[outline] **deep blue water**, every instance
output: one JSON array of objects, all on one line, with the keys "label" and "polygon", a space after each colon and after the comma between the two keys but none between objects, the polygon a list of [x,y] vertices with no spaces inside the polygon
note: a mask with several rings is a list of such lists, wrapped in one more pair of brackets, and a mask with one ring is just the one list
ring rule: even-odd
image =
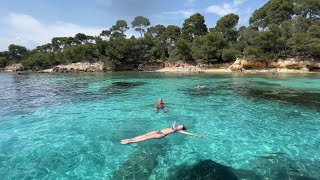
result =
[{"label": "deep blue water", "polygon": [[[305,177],[320,179],[320,74],[257,74],[253,75],[237,74],[176,74],[154,73],[103,73],[81,74],[32,74],[0,73],[0,179],[123,179],[175,179],[175,174],[186,166],[191,166],[199,161],[208,159],[243,173],[251,173],[262,179],[291,179]],[[119,140],[172,126],[173,121],[186,125],[187,131],[206,136],[202,139],[179,134],[173,134],[159,140],[152,140],[130,145],[120,145]],[[151,106],[160,96],[167,104],[169,113],[154,113]],[[194,89],[199,84],[205,86],[203,89]]]}]

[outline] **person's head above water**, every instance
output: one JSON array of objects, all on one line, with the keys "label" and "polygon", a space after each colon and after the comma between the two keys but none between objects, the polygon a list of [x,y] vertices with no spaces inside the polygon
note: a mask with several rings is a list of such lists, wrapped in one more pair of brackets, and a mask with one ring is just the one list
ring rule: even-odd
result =
[{"label": "person's head above water", "polygon": [[162,103],[163,102],[162,98],[159,98],[158,101],[158,103]]},{"label": "person's head above water", "polygon": [[177,130],[180,130],[178,131],[182,130],[186,130],[186,127],[183,125],[179,125],[178,127],[177,125]]}]

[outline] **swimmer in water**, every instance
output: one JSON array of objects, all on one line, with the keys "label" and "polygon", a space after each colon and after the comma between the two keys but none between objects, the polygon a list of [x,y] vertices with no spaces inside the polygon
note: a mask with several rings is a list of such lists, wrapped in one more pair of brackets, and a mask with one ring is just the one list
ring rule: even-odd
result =
[{"label": "swimmer in water", "polygon": [[186,129],[187,128],[183,125],[180,125],[176,126],[176,122],[174,120],[174,124],[171,127],[160,130],[150,132],[146,134],[129,139],[125,139],[120,141],[121,144],[127,144],[134,143],[142,141],[144,141],[152,139],[160,139],[170,134],[178,132],[184,134],[191,136],[195,136],[200,138],[204,138],[204,136],[193,134],[185,131]]},{"label": "swimmer in water", "polygon": [[203,86],[197,85],[199,86],[194,87],[199,90],[205,88],[204,84]]},{"label": "swimmer in water", "polygon": [[163,102],[162,98],[159,98],[157,102],[155,104],[156,110],[155,108],[154,112],[158,113],[160,109],[163,109],[166,114],[168,111],[165,107],[165,103]]}]

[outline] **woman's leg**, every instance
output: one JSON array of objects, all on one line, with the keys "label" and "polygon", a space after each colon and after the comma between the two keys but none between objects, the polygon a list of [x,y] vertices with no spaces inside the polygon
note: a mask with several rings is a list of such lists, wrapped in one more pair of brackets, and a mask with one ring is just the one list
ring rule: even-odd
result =
[{"label": "woman's leg", "polygon": [[158,133],[156,132],[158,131],[153,131],[151,132],[150,132],[146,134],[135,137],[130,139],[131,140],[136,140],[143,139],[147,137],[152,136]]},{"label": "woman's leg", "polygon": [[158,134],[157,131],[153,131],[153,132],[148,133],[144,135],[143,135],[130,139],[121,140],[121,144],[126,144],[138,142],[147,140],[152,139],[157,139],[162,138],[166,135],[162,134]]}]

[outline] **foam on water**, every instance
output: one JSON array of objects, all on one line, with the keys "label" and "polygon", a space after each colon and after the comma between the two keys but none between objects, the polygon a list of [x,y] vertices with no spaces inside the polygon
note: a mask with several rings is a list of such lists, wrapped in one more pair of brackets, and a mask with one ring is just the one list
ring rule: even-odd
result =
[{"label": "foam on water", "polygon": [[[0,177],[7,179],[45,178],[54,179],[58,178],[79,179],[107,179],[120,177],[124,174],[133,171],[134,167],[142,171],[127,176],[130,178],[169,179],[176,167],[182,164],[192,164],[204,159],[211,159],[218,163],[238,169],[251,170],[266,178],[276,177],[284,166],[290,170],[289,174],[294,173],[308,177],[319,178],[320,156],[320,117],[320,75],[288,75],[192,74],[122,73],[81,74],[16,74],[0,73]],[[204,140],[179,134],[174,134],[159,140],[153,140],[130,145],[121,145],[118,141],[170,126],[175,119],[178,124],[185,124],[189,132],[204,135]],[[151,104],[155,102],[160,96],[167,102],[168,114],[162,112],[154,113]],[[198,84],[206,86],[200,90],[195,88]]]}]

